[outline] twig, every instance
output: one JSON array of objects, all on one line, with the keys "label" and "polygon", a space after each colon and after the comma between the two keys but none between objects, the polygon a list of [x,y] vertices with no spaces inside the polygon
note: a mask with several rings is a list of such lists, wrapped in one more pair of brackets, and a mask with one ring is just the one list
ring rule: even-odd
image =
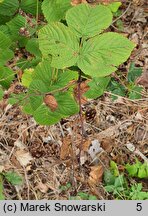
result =
[{"label": "twig", "polygon": [[127,8],[123,13],[124,14],[122,14],[114,20],[113,19],[112,25],[114,23],[125,15],[129,9],[132,3],[133,2],[130,2]]}]

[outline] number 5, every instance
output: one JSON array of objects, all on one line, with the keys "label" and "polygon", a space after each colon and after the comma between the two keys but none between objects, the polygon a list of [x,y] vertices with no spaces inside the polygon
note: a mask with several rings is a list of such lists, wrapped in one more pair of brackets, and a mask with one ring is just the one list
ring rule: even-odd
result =
[{"label": "number 5", "polygon": [[141,211],[142,209],[142,203],[137,203],[137,208],[136,209],[137,211]]}]

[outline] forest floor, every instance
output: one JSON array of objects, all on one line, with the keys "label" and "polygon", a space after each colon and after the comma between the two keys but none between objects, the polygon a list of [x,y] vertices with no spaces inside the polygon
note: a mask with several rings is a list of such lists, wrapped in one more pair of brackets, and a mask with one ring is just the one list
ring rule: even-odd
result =
[{"label": "forest floor", "polygon": [[[76,115],[66,119],[61,120],[58,124],[51,126],[41,126],[37,124],[31,116],[23,114],[18,106],[12,106],[7,104],[7,100],[0,102],[0,113],[1,117],[0,124],[0,172],[14,171],[23,177],[23,184],[19,186],[13,186],[4,179],[4,194],[7,199],[34,199],[38,200],[43,199],[69,199],[75,196],[80,192],[93,195],[98,199],[115,199],[113,195],[105,191],[103,180],[103,175],[105,170],[109,169],[109,164],[111,160],[117,164],[119,172],[124,173],[127,178],[129,183],[141,182],[143,186],[143,191],[148,192],[148,180],[143,179],[129,178],[126,172],[124,165],[128,163],[133,164],[136,158],[142,162],[147,162],[148,152],[148,94],[147,90],[148,86],[148,59],[147,34],[148,30],[147,21],[147,12],[146,3],[138,3],[138,0],[131,3],[124,3],[121,8],[122,14],[120,18],[122,22],[122,30],[119,30],[115,22],[111,27],[112,31],[119,32],[125,35],[137,45],[127,62],[120,66],[119,70],[126,79],[127,72],[132,61],[137,67],[141,67],[143,71],[143,75],[139,78],[138,82],[145,87],[143,94],[143,98],[138,100],[132,100],[119,96],[116,100],[112,100],[108,91],[101,97],[95,100],[88,101],[83,107],[83,116],[84,134],[82,142],[80,115]],[[79,158],[79,147],[81,150],[80,161]],[[120,78],[117,77],[118,82],[123,82]],[[124,195],[120,198],[125,199]],[[81,142],[83,143],[80,147]]]}]

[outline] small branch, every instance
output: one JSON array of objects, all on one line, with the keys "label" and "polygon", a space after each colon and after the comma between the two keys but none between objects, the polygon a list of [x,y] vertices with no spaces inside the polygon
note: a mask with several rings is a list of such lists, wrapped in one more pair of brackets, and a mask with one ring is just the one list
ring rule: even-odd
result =
[{"label": "small branch", "polygon": [[124,14],[122,14],[114,20],[113,20],[112,24],[119,20],[121,18],[126,14],[130,7],[132,3],[133,2],[130,2],[127,8],[123,13]]}]

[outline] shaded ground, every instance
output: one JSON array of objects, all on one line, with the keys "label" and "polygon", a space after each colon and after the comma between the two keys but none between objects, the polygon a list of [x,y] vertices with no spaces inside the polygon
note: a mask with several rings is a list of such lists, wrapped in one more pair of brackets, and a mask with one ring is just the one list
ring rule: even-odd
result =
[{"label": "shaded ground", "polygon": [[[110,95],[107,91],[104,96],[83,106],[83,113],[85,133],[80,160],[81,166],[80,168],[78,160],[81,138],[81,131],[79,115],[75,115],[68,119],[64,119],[58,124],[50,127],[46,127],[37,125],[31,116],[27,116],[21,113],[21,109],[16,106],[7,105],[7,99],[0,103],[0,113],[1,117],[0,124],[0,171],[14,170],[23,176],[24,182],[23,186],[11,186],[8,182],[4,181],[4,191],[6,199],[68,199],[76,194],[80,191],[95,195],[99,199],[114,199],[104,189],[102,179],[103,171],[109,167],[109,161],[114,160],[118,165],[120,171],[124,171],[124,164],[134,162],[136,157],[141,161],[147,161],[148,153],[148,94],[146,90],[143,93],[143,99],[132,101],[128,99],[120,97],[114,102],[110,99]],[[131,61],[138,66],[143,68],[144,75],[137,81],[141,84],[147,87],[148,83],[147,72],[148,59],[147,42],[147,10],[145,2],[134,1],[130,5],[125,3],[122,7],[122,12],[127,11],[121,18],[123,24],[122,33],[135,42],[137,45],[129,60],[119,68],[125,78]],[[144,191],[148,191],[148,181],[140,180],[143,184]],[[61,186],[68,183],[72,184],[69,189],[62,191]],[[119,31],[115,21],[111,27],[113,31]]]}]

